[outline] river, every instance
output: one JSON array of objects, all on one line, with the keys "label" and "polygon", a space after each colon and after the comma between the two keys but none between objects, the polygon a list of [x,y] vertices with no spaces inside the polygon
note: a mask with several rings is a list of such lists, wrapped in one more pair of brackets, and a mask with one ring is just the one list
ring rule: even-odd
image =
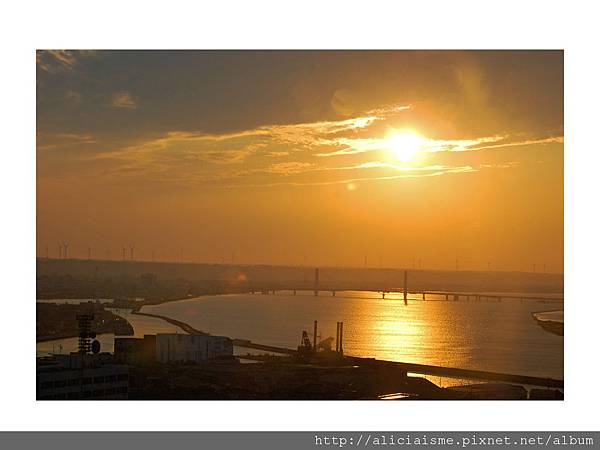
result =
[{"label": "river", "polygon": [[562,309],[562,301],[518,300],[446,301],[444,296],[431,296],[425,302],[418,296],[410,295],[406,306],[399,294],[388,294],[385,300],[373,292],[340,292],[334,297],[325,292],[316,298],[309,292],[299,292],[296,296],[286,293],[274,295],[255,294],[208,296],[143,307],[141,311],[162,315],[186,322],[198,329],[219,335],[252,340],[258,343],[294,348],[299,345],[302,330],[306,330],[312,339],[313,320],[318,320],[321,340],[331,336],[335,337],[337,321],[344,321],[344,352],[350,355],[416,363],[484,370],[563,379],[563,338],[544,331],[531,316],[533,312]]},{"label": "river", "polygon": [[[344,352],[349,355],[398,361],[556,378],[563,379],[563,337],[546,332],[533,321],[532,312],[562,309],[562,301],[516,300],[446,301],[444,296],[429,296],[425,302],[417,295],[410,295],[406,306],[399,294],[388,294],[384,300],[374,292],[338,292],[334,298],[326,291],[316,298],[309,292],[300,292],[295,296],[288,292],[274,295],[242,294],[207,296],[142,307],[143,312],[166,316],[185,322],[198,329],[212,334],[252,340],[258,343],[293,348],[299,346],[302,330],[306,330],[312,339],[313,320],[318,320],[321,339],[336,335],[336,321],[344,321]],[[119,312],[134,326],[136,335],[182,331],[161,319],[130,314],[126,309]],[[58,348],[59,340],[38,344],[38,353]],[[102,335],[103,351],[112,351],[112,335]],[[67,351],[63,341],[63,351]]]}]

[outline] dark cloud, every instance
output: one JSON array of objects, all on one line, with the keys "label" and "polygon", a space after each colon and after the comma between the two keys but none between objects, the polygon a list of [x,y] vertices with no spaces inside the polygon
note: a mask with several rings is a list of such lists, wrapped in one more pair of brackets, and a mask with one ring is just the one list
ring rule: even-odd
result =
[{"label": "dark cloud", "polygon": [[[543,132],[562,129],[563,115],[562,76],[563,54],[559,51],[473,51],[465,52],[377,51],[369,52],[347,51],[130,51],[96,52],[97,58],[87,58],[73,51],[47,51],[38,54],[38,79],[43,80],[43,96],[38,105],[38,125],[53,132],[90,132],[128,139],[137,133],[166,132],[175,129],[222,133],[268,125],[339,119],[391,104],[410,104],[415,107],[404,118],[406,124],[416,127],[437,138],[458,138],[508,132]],[[116,92],[125,93],[145,106],[133,115],[106,110]],[[77,110],[66,106],[69,91],[76,92],[85,100]]]}]

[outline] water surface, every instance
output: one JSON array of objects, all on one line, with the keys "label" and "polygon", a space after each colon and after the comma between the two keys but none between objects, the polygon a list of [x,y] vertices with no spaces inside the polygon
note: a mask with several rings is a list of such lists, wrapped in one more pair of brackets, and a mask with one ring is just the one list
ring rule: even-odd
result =
[{"label": "water surface", "polygon": [[563,379],[563,338],[546,332],[538,326],[532,316],[533,312],[562,308],[562,301],[518,300],[446,301],[444,296],[431,296],[431,300],[423,301],[420,296],[410,295],[408,305],[404,305],[400,294],[389,295],[382,299],[380,294],[369,292],[339,293],[334,297],[324,291],[318,298],[307,292],[299,292],[296,296],[286,293],[272,295],[252,294],[208,296],[143,307],[142,311],[166,316],[186,322],[198,329],[214,334],[251,340],[260,343],[293,348],[299,346],[302,330],[307,330],[312,340],[313,320],[318,320],[321,339],[336,335],[336,321],[344,321],[344,352],[349,355],[407,362],[493,371]]}]

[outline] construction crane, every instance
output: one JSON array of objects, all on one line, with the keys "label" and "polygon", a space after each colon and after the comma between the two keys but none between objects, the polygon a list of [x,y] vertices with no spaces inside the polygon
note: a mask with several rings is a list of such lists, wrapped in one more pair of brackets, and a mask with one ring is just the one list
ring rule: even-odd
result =
[{"label": "construction crane", "polygon": [[310,352],[312,349],[312,345],[308,336],[307,330],[303,330],[302,334],[301,343],[299,347],[298,346],[298,351],[305,351]]}]

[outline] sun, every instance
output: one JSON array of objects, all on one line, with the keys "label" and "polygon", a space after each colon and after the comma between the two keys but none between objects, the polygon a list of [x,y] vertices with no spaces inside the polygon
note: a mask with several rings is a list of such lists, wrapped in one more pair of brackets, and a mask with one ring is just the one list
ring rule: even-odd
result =
[{"label": "sun", "polygon": [[399,131],[389,135],[385,140],[385,147],[392,153],[394,157],[402,162],[410,162],[425,144],[426,140],[415,132],[406,130],[408,131]]}]

